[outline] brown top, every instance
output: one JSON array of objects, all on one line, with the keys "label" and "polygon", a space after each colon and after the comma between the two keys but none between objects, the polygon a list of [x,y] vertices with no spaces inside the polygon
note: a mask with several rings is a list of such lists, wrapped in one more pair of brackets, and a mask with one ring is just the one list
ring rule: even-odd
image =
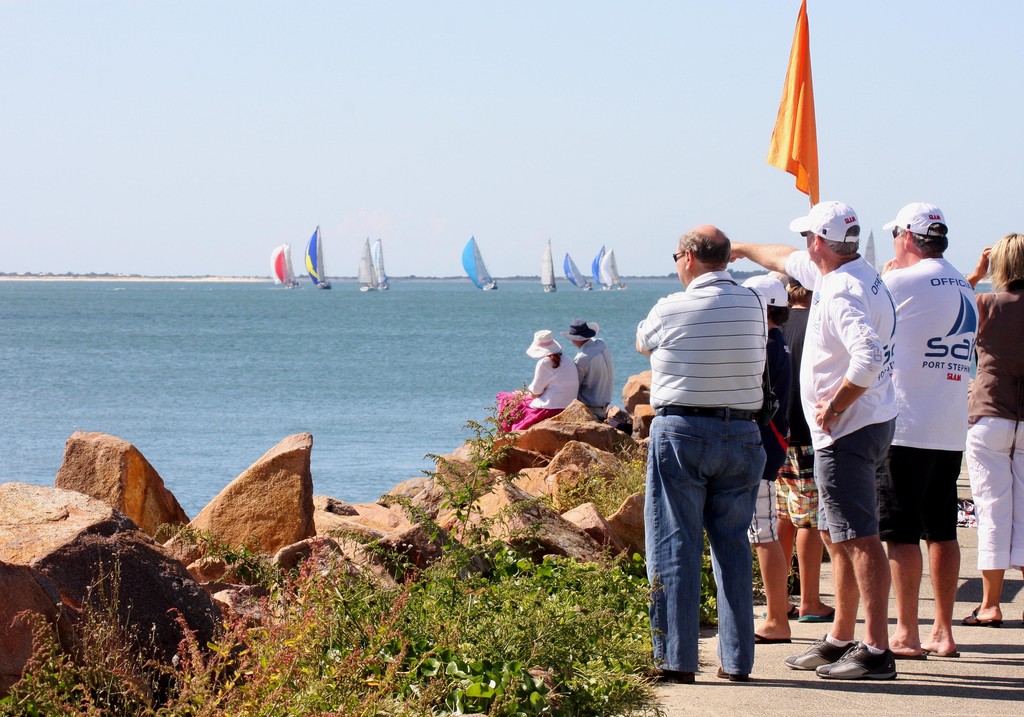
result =
[{"label": "brown top", "polygon": [[969,418],[972,423],[979,417],[990,416],[1014,420],[1024,420],[1024,286],[1019,282],[1012,282],[1010,290],[977,295],[979,322],[977,338],[978,370],[969,400]]}]

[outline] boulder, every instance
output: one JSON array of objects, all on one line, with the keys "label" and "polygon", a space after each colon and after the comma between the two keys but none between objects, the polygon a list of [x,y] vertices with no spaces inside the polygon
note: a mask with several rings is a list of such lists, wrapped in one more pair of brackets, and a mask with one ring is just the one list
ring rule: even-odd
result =
[{"label": "boulder", "polygon": [[22,675],[25,667],[33,652],[33,623],[28,614],[39,615],[54,627],[60,644],[67,650],[73,646],[73,634],[68,617],[64,612],[58,589],[43,573],[27,565],[18,565],[0,562],[0,594],[3,598],[0,602],[0,696],[6,695],[10,688]]},{"label": "boulder", "polygon": [[107,503],[129,517],[139,527],[152,537],[162,524],[185,525],[189,519],[176,499],[165,486],[161,477],[145,458],[131,443],[107,434],[75,431],[66,443],[63,462],[56,476],[55,487],[80,492]]},{"label": "boulder", "polygon": [[612,530],[608,523],[600,513],[594,503],[588,502],[562,514],[564,519],[581,529],[601,545],[617,553],[621,552],[625,547]]},{"label": "boulder", "polygon": [[633,420],[633,438],[638,441],[645,439],[650,436],[650,427],[655,415],[654,408],[648,404],[640,404],[634,409]]},{"label": "boulder", "polygon": [[645,551],[644,504],[645,497],[643,493],[636,493],[625,499],[619,508],[613,515],[608,517],[607,521],[613,533],[624,546],[630,555],[637,553],[643,555]]},{"label": "boulder", "polygon": [[510,445],[503,450],[500,458],[495,462],[493,467],[508,475],[519,473],[525,469],[541,467],[545,466],[548,461],[547,457],[535,451],[525,449],[517,445]]},{"label": "boulder", "polygon": [[[211,639],[220,616],[210,597],[181,565],[124,515],[107,504],[78,492],[14,483],[0,484],[0,562],[32,567],[52,581],[63,604],[76,612],[87,606],[102,607],[112,601],[128,634],[138,640],[139,649],[166,663],[174,656],[183,634],[173,615],[178,612],[203,645]],[[151,643],[155,653],[147,653]]]},{"label": "boulder", "polygon": [[551,460],[548,466],[548,473],[554,473],[574,465],[588,475],[610,478],[622,472],[622,461],[613,453],[601,450],[587,443],[579,441],[568,441]]},{"label": "boulder", "polygon": [[537,496],[550,495],[553,484],[548,481],[548,470],[546,466],[538,468],[527,468],[522,470],[517,476],[512,479],[513,485],[532,496]]},{"label": "boulder", "polygon": [[469,514],[465,524],[461,524],[453,512],[439,518],[439,523],[459,538],[470,528],[487,527],[490,537],[500,540],[538,559],[547,553],[570,557],[583,561],[597,561],[602,553],[601,546],[582,530],[564,519],[544,504],[508,482],[503,481],[496,484],[491,491],[478,500]]},{"label": "boulder", "polygon": [[631,376],[627,379],[622,395],[624,408],[629,413],[635,415],[636,407],[641,404],[650,404],[650,391],[652,379],[652,371],[648,370],[639,374]]},{"label": "boulder", "polygon": [[[472,449],[466,444],[454,453],[436,457],[435,472],[423,485],[423,489],[415,493],[408,501],[411,508],[417,515],[417,523],[421,518],[434,520],[443,509],[449,508],[456,504],[464,505],[482,492],[489,490],[494,483],[503,477],[504,473],[493,468],[484,471],[475,459],[470,456]],[[396,494],[390,493],[382,497],[381,501],[391,505],[389,497]]]},{"label": "boulder", "polygon": [[302,433],[285,438],[224,488],[189,524],[191,529],[210,533],[220,540],[232,546],[248,545],[261,552],[272,554],[282,547],[315,535],[312,479],[310,469],[311,433]]},{"label": "boulder", "polygon": [[432,530],[421,524],[414,524],[404,529],[381,538],[377,543],[381,560],[395,578],[403,577],[408,567],[422,569],[437,561],[442,556],[444,546],[447,540],[447,534],[439,529]]},{"label": "boulder", "polygon": [[329,536],[339,540],[345,536],[350,535],[361,541],[375,540],[384,536],[384,532],[371,528],[352,519],[360,513],[354,506],[339,500],[322,495],[314,497],[314,524],[317,537]]},{"label": "boulder", "polygon": [[388,495],[410,499],[410,500],[430,489],[433,484],[433,479],[423,476],[408,479],[394,486],[388,493]]},{"label": "boulder", "polygon": [[551,418],[533,425],[518,434],[515,439],[515,445],[522,450],[534,452],[550,458],[554,456],[569,441],[579,441],[609,452],[628,449],[635,444],[632,438],[609,425],[595,420],[589,409],[577,400],[572,403],[565,411]]}]

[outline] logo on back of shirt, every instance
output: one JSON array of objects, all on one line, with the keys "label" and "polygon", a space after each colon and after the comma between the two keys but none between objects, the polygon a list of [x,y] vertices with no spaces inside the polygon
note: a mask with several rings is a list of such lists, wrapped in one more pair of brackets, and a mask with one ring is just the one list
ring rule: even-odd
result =
[{"label": "logo on back of shirt", "polygon": [[[945,336],[933,337],[927,341],[928,350],[924,355],[926,359],[922,367],[944,369],[959,373],[969,373],[970,368],[969,364],[974,347],[978,322],[976,310],[970,300],[960,291],[960,306],[958,314],[952,326]],[[946,358],[954,359],[952,361],[935,361]]]}]

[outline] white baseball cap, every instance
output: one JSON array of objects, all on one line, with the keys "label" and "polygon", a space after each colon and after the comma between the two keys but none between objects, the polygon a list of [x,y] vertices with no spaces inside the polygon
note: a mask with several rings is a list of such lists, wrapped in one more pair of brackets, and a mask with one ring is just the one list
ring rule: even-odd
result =
[{"label": "white baseball cap", "polygon": [[[945,219],[941,210],[933,204],[921,202],[916,202],[905,205],[898,213],[896,219],[884,225],[883,229],[888,230],[898,227],[919,235],[928,236],[931,226],[937,223],[947,227]],[[932,232],[936,236],[945,236],[945,232]]]},{"label": "white baseball cap", "polygon": [[[790,225],[790,230],[798,233],[811,232],[830,241],[846,241],[855,242],[859,240],[859,221],[853,208],[843,202],[833,201],[823,201],[815,205],[807,215],[793,220]],[[855,226],[858,230],[848,237],[848,231]]]},{"label": "white baseball cap", "polygon": [[769,274],[750,277],[741,284],[745,287],[753,289],[762,295],[767,305],[776,306],[787,307],[789,298],[785,286],[776,276]]}]

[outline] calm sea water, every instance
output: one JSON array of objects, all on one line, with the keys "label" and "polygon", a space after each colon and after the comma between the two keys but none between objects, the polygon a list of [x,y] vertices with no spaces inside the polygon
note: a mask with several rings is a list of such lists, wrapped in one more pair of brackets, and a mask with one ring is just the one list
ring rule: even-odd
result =
[{"label": "calm sea water", "polygon": [[[370,502],[399,482],[433,467],[425,454],[450,452],[466,438],[465,421],[484,419],[497,391],[518,388],[531,378],[534,362],[524,354],[535,330],[549,328],[559,334],[576,317],[599,322],[617,363],[615,403],[628,376],[647,369],[648,361],[634,351],[635,327],[658,298],[679,289],[677,281],[632,280],[627,290],[580,292],[561,282],[559,292],[545,295],[537,282],[501,281],[498,292],[479,292],[466,280],[398,280],[389,291],[360,293],[353,282],[336,282],[333,291],[285,290],[261,283],[218,283],[0,282],[0,480],[52,485],[68,437],[75,430],[107,432],[133,443],[157,470],[190,517],[254,461],[288,434],[309,431],[314,439],[311,463],[315,491],[351,502]],[[562,342],[568,356],[576,353],[569,341]]]}]

